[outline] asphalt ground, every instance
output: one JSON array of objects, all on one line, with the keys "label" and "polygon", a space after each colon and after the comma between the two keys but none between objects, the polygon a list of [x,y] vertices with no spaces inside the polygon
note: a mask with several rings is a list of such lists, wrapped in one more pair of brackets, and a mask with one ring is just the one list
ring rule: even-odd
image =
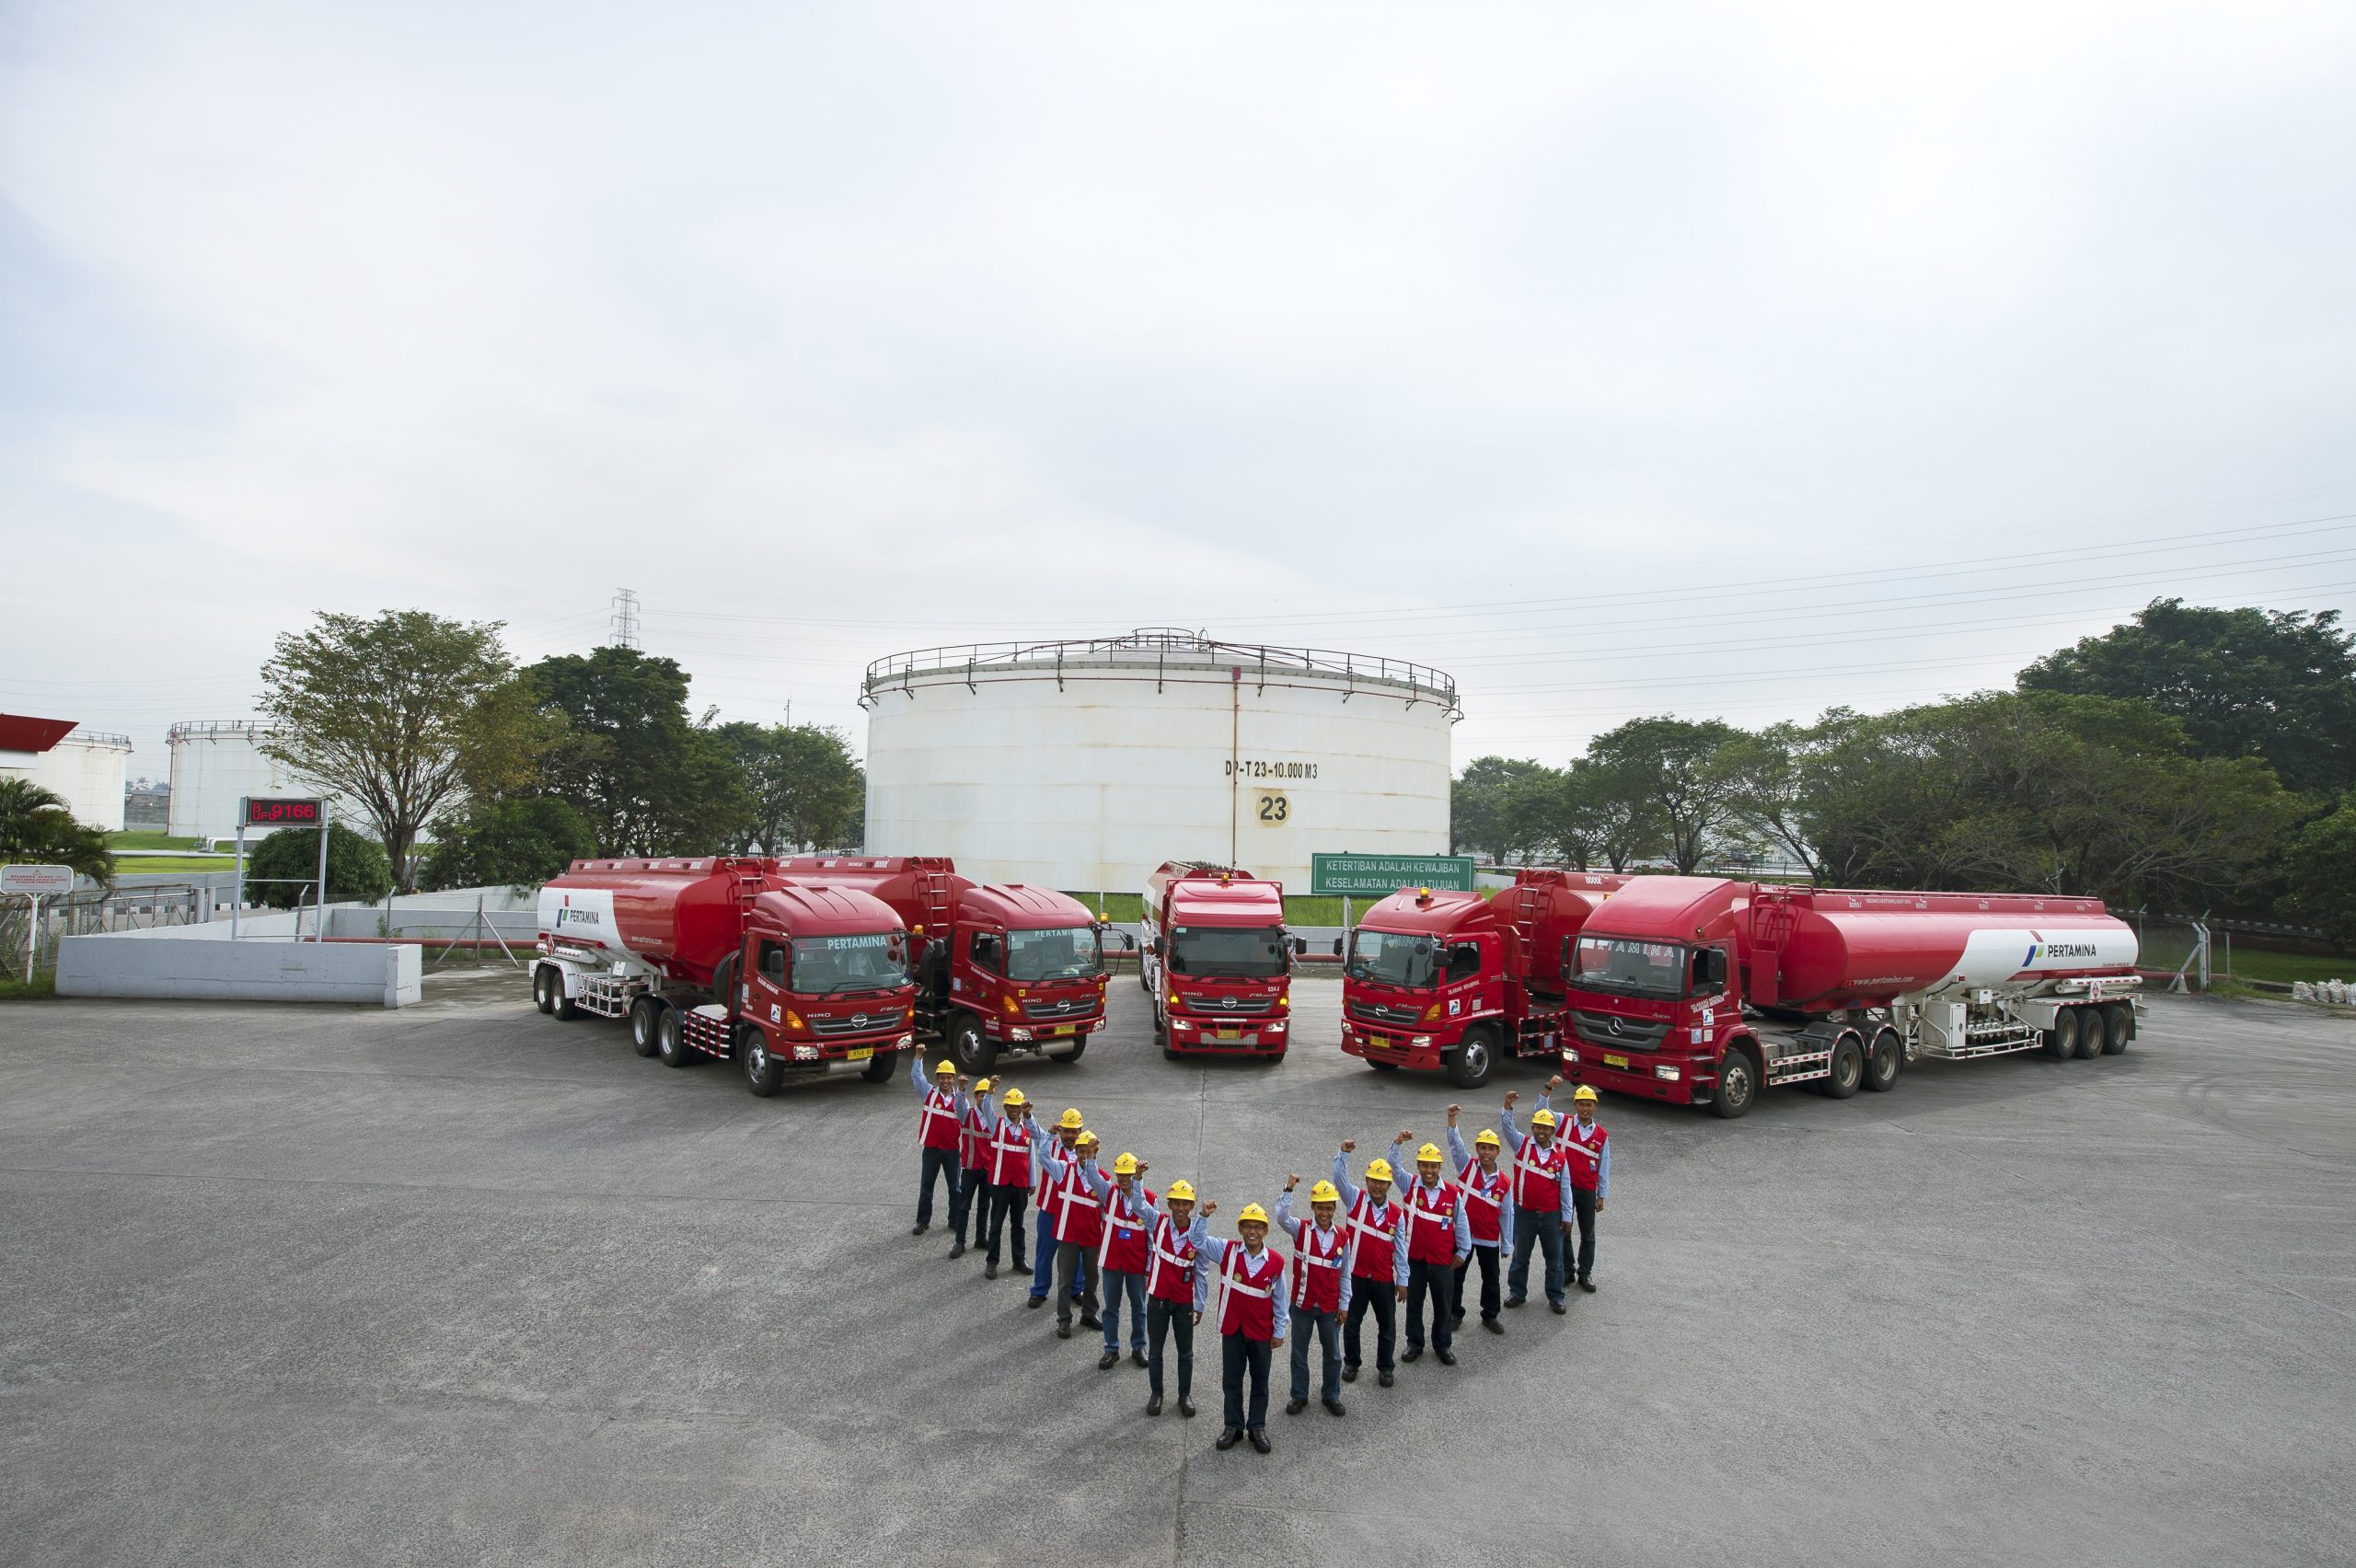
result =
[{"label": "asphalt ground", "polygon": [[[1144,1417],[1144,1373],[1097,1370],[1093,1335],[1059,1343],[1021,1284],[910,1235],[917,1101],[907,1085],[837,1078],[756,1101],[723,1065],[674,1072],[631,1055],[620,1024],[538,1016],[520,978],[436,978],[423,1006],[395,1014],[287,1007],[54,1001],[0,1009],[0,1554],[10,1564],[1224,1562],[2315,1562],[2355,1556],[2356,1023],[2284,1006],[2160,1001],[2123,1056],[1916,1065],[1890,1095],[1771,1091],[1745,1122],[1607,1100],[1615,1165],[1594,1295],[1507,1314],[1508,1335],[1461,1334],[1459,1366],[1403,1366],[1394,1389],[1348,1388],[1348,1417],[1273,1415],[1274,1456],[1218,1452],[1217,1340],[1204,1332],[1196,1420]],[[1451,1090],[1440,1080],[1373,1073],[1335,1049],[1335,984],[1299,982],[1298,1048],[1282,1066],[1172,1066],[1151,1049],[1135,981],[1116,979],[1114,1026],[1076,1066],[1023,1062],[1010,1075],[1051,1111],[1077,1103],[1105,1139],[1237,1208],[1329,1163],[1338,1138],[1438,1134]],[[1504,1087],[1536,1090],[1544,1066],[1505,1067],[1465,1120],[1483,1126]]]}]

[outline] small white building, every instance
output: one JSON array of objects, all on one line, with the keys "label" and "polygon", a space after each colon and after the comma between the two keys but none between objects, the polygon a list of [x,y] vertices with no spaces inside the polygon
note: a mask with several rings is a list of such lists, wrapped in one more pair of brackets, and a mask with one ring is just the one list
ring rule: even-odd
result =
[{"label": "small white building", "polygon": [[132,743],[127,735],[72,729],[59,738],[50,739],[64,721],[19,720],[12,716],[6,745],[0,745],[0,778],[22,778],[62,797],[75,819],[88,827],[110,833],[122,830],[123,798]]}]

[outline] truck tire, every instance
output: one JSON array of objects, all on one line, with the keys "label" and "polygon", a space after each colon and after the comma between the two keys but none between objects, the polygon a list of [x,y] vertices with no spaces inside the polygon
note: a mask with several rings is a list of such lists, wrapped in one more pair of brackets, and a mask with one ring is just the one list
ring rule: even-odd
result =
[{"label": "truck tire", "polygon": [[1172,1063],[1181,1063],[1185,1059],[1184,1054],[1166,1044],[1162,1047],[1162,1052],[1165,1061]]},{"label": "truck tire", "polygon": [[642,995],[632,1001],[629,1016],[631,1043],[634,1051],[640,1057],[649,1057],[654,1054],[656,1031],[660,1015],[665,1009],[663,1002],[654,997]]},{"label": "truck tire", "polygon": [[1059,1055],[1050,1054],[1050,1059],[1067,1065],[1077,1064],[1084,1054],[1088,1042],[1087,1036],[1081,1035],[1076,1039],[1070,1051]]},{"label": "truck tire", "polygon": [[2055,1060],[2068,1060],[2076,1056],[2079,1039],[2078,1009],[2066,1007],[2057,1012],[2054,1028],[2046,1033],[2045,1045],[2046,1054]]},{"label": "truck tire", "polygon": [[1885,1092],[1894,1088],[1903,1068],[1904,1057],[1902,1040],[1896,1029],[1885,1026],[1875,1037],[1866,1054],[1863,1088],[1877,1092]]},{"label": "truck tire", "polygon": [[959,1071],[970,1077],[978,1077],[987,1073],[996,1061],[998,1047],[985,1036],[977,1020],[968,1014],[961,1017],[952,1032],[950,1044],[952,1057]]},{"label": "truck tire", "polygon": [[534,974],[534,997],[537,1009],[544,1015],[552,1015],[556,1009],[556,1003],[560,985],[553,966],[543,964],[536,967]]},{"label": "truck tire", "polygon": [[655,1032],[655,1055],[666,1067],[681,1068],[691,1065],[697,1054],[686,1043],[680,1009],[666,1006],[659,1016]]},{"label": "truck tire", "polygon": [[1719,1080],[1711,1102],[1713,1113],[1721,1119],[1737,1119],[1747,1113],[1755,1101],[1760,1082],[1760,1071],[1756,1062],[1746,1049],[1731,1046],[1726,1053],[1720,1065]]},{"label": "truck tire", "polygon": [[2077,1055],[2080,1059],[2092,1059],[2104,1053],[2108,1030],[2108,1020],[2103,1008],[2091,1006],[2079,1009],[2080,1019]]},{"label": "truck tire", "polygon": [[1449,1055],[1445,1066],[1446,1074],[1452,1084],[1461,1089],[1478,1089],[1487,1081],[1495,1064],[1496,1052],[1492,1033],[1484,1028],[1467,1030],[1456,1051]]},{"label": "truck tire", "polygon": [[1387,1073],[1398,1071],[1398,1064],[1394,1063],[1369,1059],[1368,1065],[1375,1071]]},{"label": "truck tire", "polygon": [[769,1051],[766,1038],[756,1026],[746,1022],[738,1024],[733,1049],[738,1060],[748,1091],[758,1098],[773,1097],[779,1090],[783,1078],[783,1066]]},{"label": "truck tire", "polygon": [[2116,1002],[2105,1005],[2102,1010],[2108,1017],[2103,1052],[2107,1055],[2117,1055],[2124,1052],[2134,1032],[2134,1016],[2131,1003]]},{"label": "truck tire", "polygon": [[1865,1053],[1860,1038],[1853,1032],[1842,1034],[1836,1043],[1831,1057],[1829,1076],[1819,1083],[1821,1090],[1830,1099],[1843,1100],[1853,1097],[1858,1091],[1865,1075]]},{"label": "truck tire", "polygon": [[893,1075],[897,1062],[897,1052],[879,1052],[863,1066],[860,1076],[863,1081],[870,1083],[886,1082]]},{"label": "truck tire", "polygon": [[712,981],[712,997],[729,1018],[734,1018],[738,1013],[734,980],[738,955],[731,952],[715,965]]}]

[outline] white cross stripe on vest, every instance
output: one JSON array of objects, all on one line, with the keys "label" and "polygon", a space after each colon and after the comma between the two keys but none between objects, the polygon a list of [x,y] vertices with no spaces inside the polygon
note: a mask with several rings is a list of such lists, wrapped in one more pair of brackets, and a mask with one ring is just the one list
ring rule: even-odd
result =
[{"label": "white cross stripe on vest", "polygon": [[[1600,1146],[1590,1147],[1584,1140],[1578,1129],[1575,1126],[1569,1138],[1564,1145],[1567,1149],[1579,1154],[1594,1164],[1600,1161]],[[1598,1127],[1593,1129],[1594,1134],[1600,1135],[1601,1129]]]},{"label": "white cross stripe on vest", "polygon": [[[1180,1231],[1166,1215],[1158,1217],[1153,1245],[1159,1262],[1166,1262],[1188,1282],[1187,1292],[1190,1303],[1192,1293],[1192,1278],[1195,1267],[1195,1248],[1186,1239],[1187,1233]],[[1157,1265],[1149,1279],[1149,1289],[1160,1283]],[[1183,1254],[1171,1249],[1177,1244],[1185,1248]]]},{"label": "white cross stripe on vest", "polygon": [[1419,1186],[1413,1189],[1410,1205],[1415,1213],[1433,1221],[1453,1225],[1455,1216],[1453,1204],[1445,1212],[1424,1206],[1428,1203],[1441,1200],[1449,1196],[1449,1189],[1443,1187],[1436,1193]]},{"label": "white cross stripe on vest", "polygon": [[923,1109],[923,1120],[920,1124],[920,1132],[924,1130],[925,1124],[936,1116],[946,1116],[953,1122],[957,1120],[953,1099],[943,1096],[937,1090],[928,1090]]},{"label": "white cross stripe on vest", "polygon": [[1533,1135],[1525,1139],[1515,1154],[1516,1174],[1516,1192],[1520,1190],[1519,1177],[1526,1172],[1543,1178],[1554,1176],[1558,1170],[1565,1145],[1559,1140],[1541,1150],[1539,1158],[1534,1160],[1529,1158],[1531,1150],[1540,1148],[1537,1137]]},{"label": "white cross stripe on vest", "polygon": [[[1214,1321],[1223,1332],[1225,1328],[1227,1297],[1230,1292],[1255,1298],[1268,1298],[1272,1293],[1271,1287],[1253,1286],[1245,1282],[1239,1271],[1246,1266],[1246,1251],[1240,1242],[1228,1249],[1221,1270],[1221,1294]],[[1264,1249],[1262,1258],[1274,1255]]]},{"label": "white cross stripe on vest", "polygon": [[1135,1232],[1143,1228],[1143,1219],[1136,1214],[1131,1202],[1122,1192],[1116,1182],[1109,1190],[1103,1204],[1103,1223],[1097,1259],[1100,1269],[1109,1267],[1109,1255],[1116,1229]]},{"label": "white cross stripe on vest", "polygon": [[[1338,1271],[1342,1268],[1342,1253],[1346,1242],[1346,1235],[1338,1228],[1324,1232],[1312,1222],[1301,1225],[1297,1239],[1297,1257],[1305,1266]],[[1294,1294],[1294,1305],[1305,1305],[1309,1276],[1304,1271],[1298,1278]],[[1322,1253],[1318,1250],[1321,1237],[1331,1237],[1331,1247]]]}]

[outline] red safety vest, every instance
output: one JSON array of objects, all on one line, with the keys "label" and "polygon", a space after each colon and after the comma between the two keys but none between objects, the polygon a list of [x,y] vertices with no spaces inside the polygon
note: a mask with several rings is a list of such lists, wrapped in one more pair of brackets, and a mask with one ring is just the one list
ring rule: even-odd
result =
[{"label": "red safety vest", "polygon": [[1514,1196],[1518,1207],[1535,1212],[1558,1212],[1561,1206],[1560,1176],[1565,1162],[1564,1147],[1559,1137],[1550,1148],[1542,1149],[1535,1136],[1526,1136],[1514,1154]]},{"label": "red safety vest", "polygon": [[1272,1248],[1264,1248],[1256,1262],[1252,1261],[1241,1241],[1228,1244],[1220,1270],[1221,1294],[1218,1321],[1220,1334],[1239,1334],[1248,1339],[1268,1341],[1274,1338],[1274,1309],[1271,1292],[1279,1286],[1286,1267],[1284,1256]]},{"label": "red safety vest", "polygon": [[1102,1237],[1097,1256],[1098,1265],[1104,1271],[1136,1274],[1147,1273],[1149,1248],[1147,1212],[1134,1196],[1125,1196],[1116,1182],[1108,1190],[1102,1203]]},{"label": "red safety vest", "polygon": [[1499,1245],[1503,1198],[1509,1187],[1507,1173],[1501,1168],[1493,1173],[1484,1173],[1476,1156],[1465,1163],[1459,1176],[1472,1239],[1477,1246]]},{"label": "red safety vest", "polygon": [[990,1181],[993,1185],[1027,1185],[1030,1172],[1030,1144],[1034,1132],[1033,1124],[1027,1122],[1019,1124],[1001,1114],[997,1120],[990,1140],[991,1165]]},{"label": "red safety vest", "polygon": [[1191,1239],[1191,1230],[1180,1230],[1167,1216],[1161,1216],[1154,1233],[1148,1286],[1149,1294],[1158,1299],[1192,1307],[1195,1292],[1196,1250]]},{"label": "red safety vest", "polygon": [[936,1089],[929,1089],[924,1097],[920,1119],[921,1147],[945,1150],[958,1147],[958,1118],[953,1095],[945,1094]]},{"label": "red safety vest", "polygon": [[1100,1242],[1103,1229],[1103,1210],[1081,1177],[1079,1158],[1075,1155],[1066,1167],[1068,1174],[1055,1183],[1051,1197],[1055,1239],[1060,1244],[1068,1242],[1093,1250]]},{"label": "red safety vest", "polygon": [[1575,1118],[1564,1141],[1571,1185],[1576,1191],[1593,1192],[1597,1189],[1603,1152],[1608,1140],[1608,1132],[1599,1124],[1584,1131]]},{"label": "red safety vest", "polygon": [[1443,1179],[1438,1190],[1426,1189],[1419,1179],[1407,1187],[1405,1199],[1408,1230],[1407,1243],[1410,1260],[1429,1264],[1452,1264],[1455,1258],[1455,1217],[1457,1195],[1454,1186]]},{"label": "red safety vest", "polygon": [[969,1099],[967,1109],[959,1126],[960,1164],[964,1170],[987,1171],[991,1163],[989,1133],[981,1117],[978,1105]]},{"label": "red safety vest", "polygon": [[1397,1202],[1387,1198],[1379,1210],[1373,1205],[1366,1189],[1360,1187],[1346,1221],[1351,1233],[1353,1278],[1379,1281],[1388,1287],[1394,1280],[1393,1243],[1402,1216]]},{"label": "red safety vest", "polygon": [[1314,1311],[1331,1312],[1339,1310],[1342,1273],[1349,1233],[1340,1225],[1322,1231],[1311,1219],[1299,1222],[1292,1262],[1292,1302],[1296,1308]]}]

